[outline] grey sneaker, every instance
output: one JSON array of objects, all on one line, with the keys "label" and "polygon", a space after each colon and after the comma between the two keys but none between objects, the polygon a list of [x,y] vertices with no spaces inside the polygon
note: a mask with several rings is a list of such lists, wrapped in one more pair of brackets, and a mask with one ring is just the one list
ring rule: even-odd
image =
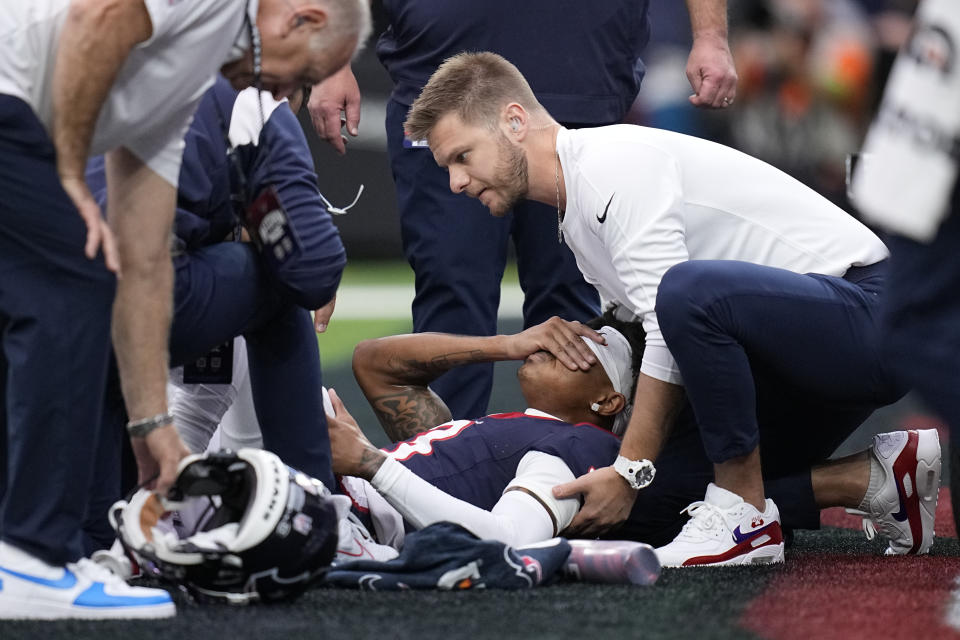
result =
[{"label": "grey sneaker", "polygon": [[923,554],[928,552],[933,542],[935,517],[941,477],[941,451],[938,434],[935,429],[890,432],[875,436],[870,452],[880,464],[884,473],[884,483],[869,501],[869,510],[865,513],[864,528],[870,540],[877,531],[889,541],[886,555]]}]

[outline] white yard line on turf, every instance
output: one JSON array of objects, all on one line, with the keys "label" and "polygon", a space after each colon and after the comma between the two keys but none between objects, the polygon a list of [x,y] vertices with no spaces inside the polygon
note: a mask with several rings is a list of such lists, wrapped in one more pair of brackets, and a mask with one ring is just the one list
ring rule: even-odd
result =
[{"label": "white yard line on turf", "polygon": [[[338,289],[335,313],[335,319],[364,319],[409,318],[411,306],[414,296],[413,285],[343,285]],[[518,285],[503,285],[501,292],[499,318],[516,319],[522,317],[523,293]]]}]

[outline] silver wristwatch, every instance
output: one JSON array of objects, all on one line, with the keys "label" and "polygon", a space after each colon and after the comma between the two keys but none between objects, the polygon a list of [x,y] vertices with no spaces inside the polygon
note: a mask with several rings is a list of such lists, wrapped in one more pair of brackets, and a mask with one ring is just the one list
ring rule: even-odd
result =
[{"label": "silver wristwatch", "polygon": [[647,459],[637,460],[632,460],[619,454],[612,468],[627,481],[631,488],[637,490],[645,488],[653,482],[656,471],[653,462]]}]

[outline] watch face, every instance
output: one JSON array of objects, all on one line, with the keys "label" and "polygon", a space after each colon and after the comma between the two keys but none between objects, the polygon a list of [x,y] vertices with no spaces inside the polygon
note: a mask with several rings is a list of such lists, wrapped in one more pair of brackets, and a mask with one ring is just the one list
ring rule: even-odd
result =
[{"label": "watch face", "polygon": [[655,468],[652,462],[646,459],[638,460],[630,460],[624,457],[619,456],[614,465],[615,470],[623,477],[624,477],[633,489],[641,489],[647,487],[653,481],[655,474]]},{"label": "watch face", "polygon": [[635,481],[639,488],[645,488],[651,484],[655,475],[655,468],[652,462],[646,459],[640,462],[639,467],[636,472]]},{"label": "watch face", "polygon": [[637,474],[637,482],[643,486],[647,486],[653,481],[654,477],[654,469],[650,466],[645,465],[640,468]]}]

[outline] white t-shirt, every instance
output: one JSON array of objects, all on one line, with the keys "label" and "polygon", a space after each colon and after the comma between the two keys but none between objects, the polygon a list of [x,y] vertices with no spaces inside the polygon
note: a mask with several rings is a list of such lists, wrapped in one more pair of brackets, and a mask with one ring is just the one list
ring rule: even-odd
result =
[{"label": "white t-shirt", "polygon": [[[240,0],[142,0],[150,14],[153,30],[151,38],[135,47],[121,68],[99,115],[92,142],[91,155],[97,155],[123,145],[172,185],[176,186],[183,149],[183,138],[199,100],[225,62],[240,56],[249,42],[244,25],[245,6],[254,20],[259,0],[251,0],[248,5]],[[0,93],[18,97],[29,104],[47,129],[51,131],[53,122],[52,83],[59,39],[71,0],[4,1],[0,17]]]},{"label": "white t-shirt", "polygon": [[841,276],[852,266],[870,265],[888,257],[887,248],[869,229],[819,194],[771,165],[723,145],[668,131],[630,125],[619,125],[559,132],[556,148],[564,171],[567,199],[563,233],[586,280],[597,288],[604,303],[615,303],[631,310],[642,322],[647,338],[641,371],[654,378],[680,384],[681,376],[662,336],[654,310],[659,283],[669,267],[687,260],[735,260],[781,268],[796,272]]}]

